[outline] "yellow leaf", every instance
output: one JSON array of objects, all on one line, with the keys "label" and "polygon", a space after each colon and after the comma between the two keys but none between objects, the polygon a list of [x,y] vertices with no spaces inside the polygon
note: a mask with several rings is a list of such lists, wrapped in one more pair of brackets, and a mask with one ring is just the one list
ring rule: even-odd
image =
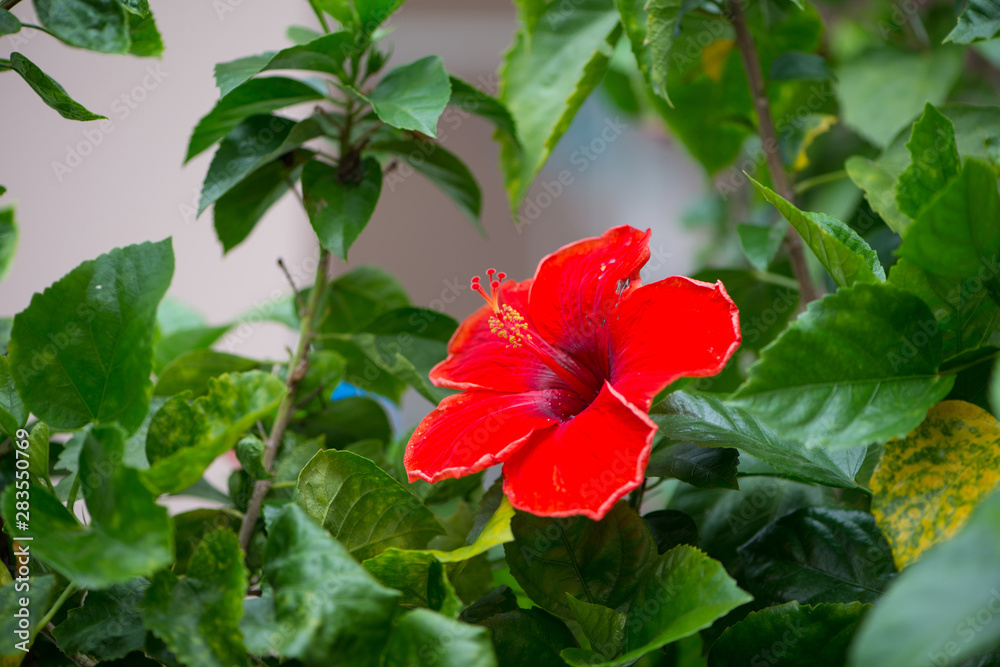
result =
[{"label": "yellow leaf", "polygon": [[838,117],[831,115],[814,115],[805,120],[806,125],[803,129],[803,133],[799,149],[792,166],[793,170],[798,171],[804,170],[810,163],[807,154],[808,148],[812,145],[816,138],[828,131],[833,125],[837,123]]},{"label": "yellow leaf", "polygon": [[703,49],[701,57],[703,70],[707,76],[717,82],[721,80],[723,70],[727,59],[735,44],[734,40],[724,39],[717,39],[709,44]]},{"label": "yellow leaf", "polygon": [[964,401],[943,401],[930,410],[924,422],[906,437],[888,442],[871,480],[872,512],[879,526],[890,542],[897,567],[901,569],[917,560],[923,552],[935,544],[950,538],[963,526],[974,508],[1000,483],[1000,422],[983,409]]}]

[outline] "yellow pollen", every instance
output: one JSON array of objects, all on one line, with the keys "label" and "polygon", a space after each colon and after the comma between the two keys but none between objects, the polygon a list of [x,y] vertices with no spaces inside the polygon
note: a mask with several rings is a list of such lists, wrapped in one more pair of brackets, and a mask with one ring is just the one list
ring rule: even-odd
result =
[{"label": "yellow pollen", "polygon": [[494,306],[494,316],[490,317],[489,322],[491,332],[507,342],[507,347],[519,348],[527,341],[531,341],[531,334],[527,332],[528,325],[523,316],[506,303],[498,306]]}]

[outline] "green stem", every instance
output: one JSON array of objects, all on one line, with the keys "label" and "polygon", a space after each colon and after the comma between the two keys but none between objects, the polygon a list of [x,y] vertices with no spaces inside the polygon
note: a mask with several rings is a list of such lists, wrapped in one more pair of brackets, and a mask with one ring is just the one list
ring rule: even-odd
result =
[{"label": "green stem", "polygon": [[67,508],[72,512],[72,508],[76,501],[76,497],[80,487],[80,479],[78,472],[76,478],[71,486],[67,501]]},{"label": "green stem", "polygon": [[38,30],[58,39],[60,38],[45,27],[34,24],[28,23],[21,23],[22,27],[27,28]]},{"label": "green stem", "polygon": [[321,9],[316,5],[315,0],[310,0],[310,5],[314,11],[320,24],[323,29],[325,33],[330,34],[330,29],[325,18]]},{"label": "green stem", "polygon": [[796,194],[801,194],[815,187],[829,183],[841,180],[848,177],[847,170],[837,170],[823,174],[801,181],[794,186],[794,190]]},{"label": "green stem", "polygon": [[37,627],[42,628],[46,627],[57,612],[70,596],[72,596],[79,588],[70,582],[56,601],[53,606],[48,612],[40,621]]},{"label": "green stem", "polygon": [[8,71],[13,69],[11,61],[6,59],[0,59],[0,71]]},{"label": "green stem", "polygon": [[799,283],[793,279],[777,274],[755,270],[752,273],[753,277],[761,281],[784,287],[798,291],[799,287]]},{"label": "green stem", "polygon": [[944,377],[950,375],[954,375],[985,362],[990,361],[1000,356],[1000,350],[999,350],[987,355],[948,369],[944,371],[940,371],[938,374],[939,377]]}]

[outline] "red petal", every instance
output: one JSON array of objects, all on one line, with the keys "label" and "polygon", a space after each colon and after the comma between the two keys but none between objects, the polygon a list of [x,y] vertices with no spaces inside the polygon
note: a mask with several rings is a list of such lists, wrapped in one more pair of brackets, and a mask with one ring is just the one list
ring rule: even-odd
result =
[{"label": "red petal", "polygon": [[636,289],[625,298],[616,310],[610,329],[612,345],[610,382],[631,402],[647,412],[654,396],[670,383],[681,377],[711,376],[721,371],[741,342],[737,308],[726,292],[721,280],[714,285],[682,277],[671,277]]},{"label": "red petal", "polygon": [[582,412],[554,429],[536,432],[527,444],[511,455],[503,467],[504,489],[514,507],[540,516],[583,515],[599,521],[618,500],[642,482],[657,427],[641,410],[630,404],[610,384],[606,382],[594,402]]},{"label": "red petal", "polygon": [[[534,355],[523,348],[508,347],[506,342],[490,330],[489,320],[493,313],[492,306],[486,304],[463,322],[456,331],[448,345],[449,356],[430,371],[430,380],[437,386],[466,390],[473,389],[484,389],[503,392],[520,392],[550,388],[556,381],[556,375]],[[527,299],[532,280],[519,282],[509,281],[501,287],[501,301],[527,317]]]},{"label": "red petal", "polygon": [[536,430],[545,429],[581,409],[580,401],[570,392],[553,390],[518,394],[476,391],[449,396],[418,425],[408,443],[404,457],[404,466],[411,482],[418,478],[431,482],[450,477],[459,477],[477,472],[504,460],[520,447]]},{"label": "red petal", "polygon": [[564,247],[544,258],[539,265],[529,297],[531,317],[538,332],[549,342],[576,356],[593,367],[598,375],[607,376],[606,338],[604,332],[606,318],[621,296],[621,288],[633,289],[639,285],[639,271],[651,256],[648,246],[650,230],[643,232],[628,225],[610,229],[601,237],[582,240]]}]

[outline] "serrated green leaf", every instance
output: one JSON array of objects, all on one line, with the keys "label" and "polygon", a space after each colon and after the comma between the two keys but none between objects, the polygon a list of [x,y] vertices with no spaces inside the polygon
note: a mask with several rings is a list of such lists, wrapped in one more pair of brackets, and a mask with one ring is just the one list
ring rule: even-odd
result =
[{"label": "serrated green leaf", "polygon": [[12,52],[10,59],[12,69],[17,72],[42,100],[47,105],[57,111],[62,117],[70,120],[83,121],[102,119],[107,117],[92,112],[71,98],[60,84],[47,75],[30,60],[18,52]]},{"label": "serrated green leaf", "polygon": [[233,447],[240,436],[259,420],[275,410],[286,392],[284,383],[276,377],[260,371],[250,371],[242,373],[230,373],[208,380],[208,393],[189,402],[183,394],[170,399],[153,417],[146,440],[146,451],[151,464],[150,470],[143,471],[143,480],[161,493],[176,493],[195,483],[213,460]]},{"label": "serrated green leaf", "polygon": [[129,15],[129,27],[131,43],[129,49],[129,54],[139,57],[161,57],[165,47],[155,21],[154,14],[150,13],[143,17],[134,13]]},{"label": "serrated green leaf", "polygon": [[153,395],[164,397],[175,395],[188,390],[195,396],[203,395],[207,389],[209,380],[226,373],[244,372],[260,368],[261,362],[251,359],[208,349],[199,349],[182,354],[170,362],[161,372],[153,390]]},{"label": "serrated green leaf", "polygon": [[65,620],[53,629],[52,633],[61,649],[68,654],[82,653],[90,655],[99,660],[118,660],[131,652],[142,650],[146,632],[142,622],[140,607],[144,595],[150,583],[140,577],[125,583],[112,586],[104,591],[89,591],[82,607],[70,610]]},{"label": "serrated green leaf", "polygon": [[131,432],[139,426],[147,413],[152,386],[150,377],[156,309],[172,278],[174,261],[170,239],[161,242],[127,246],[85,262],[39,294],[34,295],[28,308],[15,317],[10,344],[9,360],[17,387],[26,408],[55,429],[76,429],[90,422],[118,422]]},{"label": "serrated green leaf", "polygon": [[886,223],[893,232],[903,235],[912,222],[911,219],[900,211],[896,199],[896,180],[899,172],[894,173],[881,162],[858,156],[851,156],[845,162],[845,168],[851,180],[865,192],[866,199],[871,207]]},{"label": "serrated green leaf", "polygon": [[917,562],[900,573],[861,624],[850,650],[849,666],[909,667],[934,661],[949,665],[994,647],[1000,639],[1000,624],[976,619],[997,608],[1000,579],[1000,496],[994,494],[978,507],[963,530],[950,540],[930,550]]},{"label": "serrated green leaf", "polygon": [[451,98],[451,83],[439,56],[429,56],[409,64],[396,67],[385,75],[367,97],[374,111],[383,122],[390,126],[404,130],[414,130],[430,137],[436,137],[437,122]]},{"label": "serrated green leaf", "polygon": [[104,53],[126,53],[130,45],[130,37],[128,27],[128,14],[117,0],[35,0],[34,4],[40,22],[59,39],[70,45]]},{"label": "serrated green leaf", "polygon": [[620,501],[599,523],[582,517],[554,518],[538,517],[518,511],[511,524],[514,540],[505,544],[504,549],[511,573],[534,603],[559,617],[573,618],[566,596],[570,594],[585,602],[616,608],[632,598],[639,588],[645,570],[653,564],[656,554],[656,548],[648,528],[635,511]]},{"label": "serrated green leaf", "polygon": [[282,632],[275,632],[269,639],[273,651],[282,656],[298,658],[308,665],[349,664],[353,667],[379,667],[380,651],[372,648],[387,645],[391,624],[397,612],[400,593],[382,586],[335,540],[296,504],[288,504],[272,522],[264,560],[264,574],[275,590],[274,613]]},{"label": "serrated green leaf", "polygon": [[767,271],[768,267],[776,254],[786,233],[787,228],[784,222],[765,226],[742,224],[737,227],[741,246],[750,264],[759,271]]},{"label": "serrated green leaf", "polygon": [[750,178],[765,200],[774,205],[786,220],[793,226],[840,287],[859,283],[880,283],[885,281],[885,273],[875,251],[849,226],[833,217],[822,213],[803,212],[782,197],[765,186]]},{"label": "serrated green leaf", "polygon": [[901,568],[911,565],[929,548],[954,536],[963,526],[975,507],[1000,484],[1000,423],[982,408],[966,402],[949,400],[934,406],[920,426],[904,438],[887,442],[871,480],[873,515],[892,545],[896,565]]},{"label": "serrated green leaf", "polygon": [[8,360],[6,356],[0,356],[0,430],[13,440],[17,431],[26,424],[29,413],[18,394]]},{"label": "serrated green leaf", "polygon": [[1000,5],[994,0],[967,0],[958,19],[956,27],[945,37],[944,42],[953,42],[959,44],[970,44],[975,42],[994,39],[1000,32]]},{"label": "serrated green leaf", "polygon": [[299,475],[297,502],[310,516],[320,523],[360,561],[370,558],[390,547],[405,548],[423,548],[436,535],[444,534],[444,530],[433,514],[399,483],[369,460],[350,452],[327,450],[317,454]]},{"label": "serrated green leaf", "polygon": [[489,632],[485,628],[456,621],[427,609],[417,609],[408,612],[402,616],[394,628],[390,638],[384,663],[386,667],[498,667]]},{"label": "serrated green leaf", "polygon": [[318,160],[308,161],[302,173],[303,198],[310,222],[323,248],[345,260],[351,246],[369,222],[378,202],[382,186],[382,172],[378,161],[373,158],[365,158],[361,165],[357,182],[342,182],[338,169]]},{"label": "serrated green leaf", "polygon": [[[56,577],[52,575],[29,577],[25,582],[12,581],[0,587],[0,611],[2,618],[0,626],[0,664],[4,667],[17,667],[28,654],[27,652],[40,628],[39,622],[49,610],[50,605],[55,599],[59,588]],[[27,614],[27,627],[22,627],[20,621],[24,618],[23,614]],[[20,600],[28,600],[28,605],[22,605]],[[17,633],[24,632],[24,636]],[[20,611],[22,616],[17,616]]]},{"label": "serrated green leaf", "polygon": [[213,109],[199,121],[191,136],[185,161],[189,160],[202,152],[227,135],[245,119],[254,115],[267,114],[282,108],[324,98],[323,93],[304,82],[283,77],[268,77],[260,79],[252,79],[238,86],[219,101]]},{"label": "serrated green leaf", "polygon": [[[19,19],[12,13],[6,9],[0,8],[0,36],[18,33],[21,29],[22,25]],[[2,195],[5,190],[0,187],[0,195]]]},{"label": "serrated green leaf", "polygon": [[589,642],[592,653],[604,660],[611,660],[620,653],[628,618],[626,614],[600,605],[581,602],[571,595],[567,594],[567,598],[575,621],[580,625]]},{"label": "serrated green leaf", "polygon": [[646,471],[647,476],[672,478],[680,480],[699,488],[721,488],[738,489],[737,470],[739,459],[739,452],[731,448],[720,448],[705,447],[689,442],[677,442],[663,445],[651,453]]},{"label": "serrated green leaf", "polygon": [[806,449],[800,443],[780,438],[774,430],[768,427],[746,410],[727,404],[720,398],[708,394],[679,391],[670,394],[651,410],[651,417],[665,437],[691,442],[710,447],[735,447],[795,478],[841,488],[856,488],[854,479],[866,454],[862,448],[839,451],[827,451],[821,448]]},{"label": "serrated green leaf", "polygon": [[15,537],[32,535],[31,551],[48,566],[82,588],[100,589],[151,574],[171,563],[174,555],[172,527],[165,508],[158,506],[153,495],[141,481],[139,472],[123,466],[124,436],[118,427],[97,426],[86,434],[81,453],[79,475],[91,520],[85,527],[55,498],[39,487],[31,488],[30,531],[15,528],[15,489],[13,485],[4,490],[2,503],[6,529]]},{"label": "serrated green leaf", "polygon": [[915,122],[906,147],[911,156],[911,163],[901,174],[896,187],[896,198],[899,209],[903,214],[915,219],[922,208],[953,179],[958,176],[961,168],[961,161],[957,151],[954,128],[950,120],[928,103],[921,118]]},{"label": "serrated green leaf", "polygon": [[516,127],[510,112],[502,102],[458,77],[450,75],[451,95],[448,105],[454,107],[462,112],[475,114],[492,123],[498,131],[514,142],[518,142]]},{"label": "serrated green leaf", "polygon": [[180,578],[168,571],[159,572],[152,580],[143,600],[143,621],[146,627],[159,637],[182,663],[207,667],[237,667],[248,664],[239,624],[243,611],[242,603],[248,583],[248,571],[243,563],[244,555],[235,534],[224,529],[207,535],[195,551],[185,575]]},{"label": "serrated green leaf", "polygon": [[811,507],[797,510],[782,517],[762,530],[740,549],[744,565],[744,582],[748,590],[764,603],[782,603],[794,600],[806,604],[828,603],[875,602],[896,572],[889,545],[870,514],[857,510]]},{"label": "serrated green leaf", "polygon": [[[560,654],[573,667],[588,665],[607,667],[633,664],[634,660],[669,643],[693,634],[706,627],[735,608],[753,599],[749,594],[737,587],[735,580],[729,577],[722,565],[695,548],[682,545],[658,557],[650,567],[626,613],[626,621],[620,646],[614,657],[607,659],[602,654],[582,649],[566,649]],[[578,605],[591,605],[579,601]]]},{"label": "serrated green leaf", "polygon": [[940,331],[929,333],[920,325],[934,320],[925,303],[903,291],[884,285],[857,284],[814,302],[761,356],[748,372],[749,378],[731,400],[734,405],[748,410],[784,438],[800,441],[808,447],[848,448],[883,441],[906,434],[922,421],[928,409],[949,393],[955,378],[936,374],[942,360]]},{"label": "serrated green leaf", "polygon": [[822,604],[814,606],[801,606],[795,601],[782,605],[752,612],[746,618],[727,629],[712,646],[708,662],[709,667],[744,667],[748,655],[760,663],[778,660],[783,667],[840,667],[846,663],[848,645],[869,606],[858,603],[848,604]]},{"label": "serrated green leaf", "polygon": [[499,98],[508,108],[515,122],[520,144],[505,136],[500,136],[502,169],[511,209],[515,213],[536,176],[586,98],[598,84],[606,71],[612,50],[609,39],[618,28],[619,14],[606,0],[581,0],[566,12],[558,2],[545,4],[544,15],[537,16],[532,25],[523,25],[513,46],[506,54],[501,74],[502,82]]},{"label": "serrated green leaf", "polygon": [[689,3],[682,0],[650,0],[645,7],[648,16],[644,43],[648,44],[650,61],[649,78],[653,92],[668,100],[667,91],[667,79],[671,60],[670,56],[676,35],[680,32],[680,21]]}]

